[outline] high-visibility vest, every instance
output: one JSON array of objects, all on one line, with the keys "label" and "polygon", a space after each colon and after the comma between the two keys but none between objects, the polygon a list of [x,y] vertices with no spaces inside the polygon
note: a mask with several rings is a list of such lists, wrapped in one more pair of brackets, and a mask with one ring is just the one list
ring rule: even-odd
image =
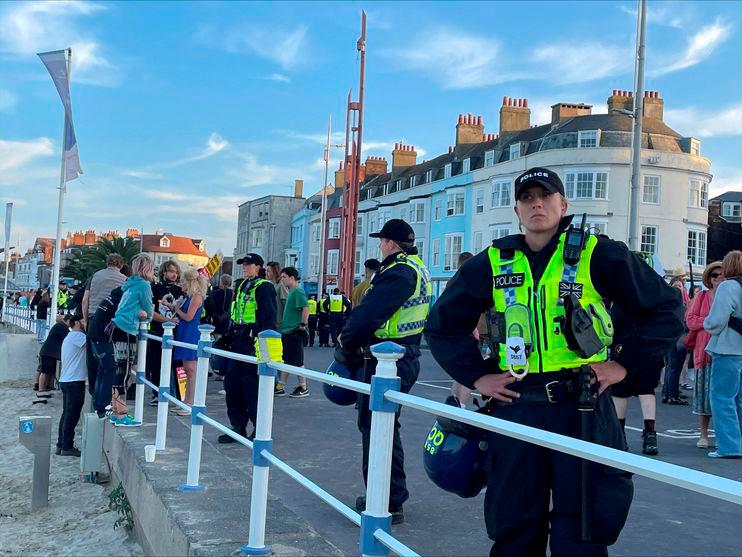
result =
[{"label": "high-visibility vest", "polygon": [[[231,305],[230,315],[233,323],[238,324],[256,324],[257,302],[255,298],[255,292],[258,286],[269,281],[262,279],[258,279],[253,282],[246,280],[240,285],[236,296]],[[245,289],[249,286],[249,290]]]},{"label": "high-visibility vest", "polygon": [[[394,261],[379,271],[380,275],[397,265],[407,265],[415,271],[417,279],[415,289],[411,295],[390,318],[375,331],[374,335],[379,339],[396,338],[401,338],[422,333],[429,310],[432,293],[432,286],[429,273],[421,259],[415,255],[409,255],[403,252],[399,252]],[[367,303],[366,297],[372,296],[373,284],[366,291],[363,303]]]},{"label": "high-visibility vest", "polygon": [[[612,343],[613,327],[610,315],[592,282],[590,274],[590,263],[597,241],[596,236],[589,236],[579,261],[573,266],[563,261],[563,255],[565,236],[564,232],[560,237],[559,243],[538,284],[534,284],[531,269],[527,258],[520,250],[502,250],[491,246],[488,251],[493,275],[493,293],[494,311],[504,314],[508,307],[515,306],[513,313],[531,317],[524,317],[524,323],[516,323],[516,331],[529,327],[523,335],[519,333],[512,336],[526,336],[532,339],[532,351],[527,357],[529,373],[550,372],[576,368],[586,364],[605,361],[607,357],[607,347]],[[604,347],[600,352],[588,358],[583,358],[568,346],[564,328],[566,322],[563,298],[571,293],[579,293],[580,304],[592,316],[593,326]],[[501,369],[508,369],[506,347],[504,342],[499,344],[499,359]],[[512,366],[516,372],[523,372],[524,366]],[[512,253],[512,258],[503,259],[503,251],[509,258]],[[510,326],[506,321],[506,333]]]},{"label": "high-visibility vest", "polygon": [[308,301],[309,311],[309,315],[316,315],[317,313],[317,301],[313,299],[309,299]]},{"label": "high-visibility vest", "polygon": [[66,308],[69,299],[69,295],[67,291],[65,290],[66,291],[59,290],[57,294],[57,304],[60,309],[65,308]]},{"label": "high-visibility vest", "polygon": [[338,295],[332,294],[330,297],[330,313],[341,313],[343,310],[343,299],[342,295]]}]

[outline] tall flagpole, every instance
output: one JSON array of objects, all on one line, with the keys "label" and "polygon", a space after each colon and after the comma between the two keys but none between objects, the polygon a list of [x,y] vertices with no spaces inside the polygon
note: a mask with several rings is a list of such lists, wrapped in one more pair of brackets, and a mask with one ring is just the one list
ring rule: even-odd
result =
[{"label": "tall flagpole", "polygon": [[[59,193],[57,223],[52,279],[50,285],[51,303],[51,320],[50,325],[54,325],[58,309],[58,292],[60,275],[61,253],[61,243],[64,195],[66,192],[65,169],[65,139],[68,122],[68,113],[65,109],[65,115],[62,139],[61,152],[61,163]],[[68,82],[71,82],[71,48],[68,48],[66,61]]]},{"label": "tall flagpole", "polygon": [[633,122],[631,173],[630,200],[628,230],[628,240],[629,248],[633,251],[638,251],[641,245],[638,218],[641,172],[641,157],[643,113],[644,77],[646,33],[646,0],[638,0],[637,33],[635,59],[635,70]]},{"label": "tall flagpole", "polygon": [[328,183],[328,171],[330,155],[331,125],[332,119],[330,114],[328,119],[328,123],[326,147],[324,153],[324,178],[322,192],[320,240],[319,266],[318,273],[318,288],[317,301],[321,304],[321,296],[324,291],[324,260],[325,238],[326,199]]},{"label": "tall flagpole", "polygon": [[13,203],[11,202],[6,204],[5,238],[4,255],[5,266],[2,307],[2,319],[3,323],[5,320],[7,301],[7,291],[9,268],[9,259],[10,241],[11,223]]}]

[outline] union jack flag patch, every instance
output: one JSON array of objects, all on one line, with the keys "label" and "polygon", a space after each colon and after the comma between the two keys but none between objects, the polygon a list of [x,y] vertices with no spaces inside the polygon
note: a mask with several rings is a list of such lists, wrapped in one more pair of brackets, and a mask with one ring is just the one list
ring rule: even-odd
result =
[{"label": "union jack flag patch", "polygon": [[577,298],[582,298],[583,284],[579,283],[567,282],[560,281],[559,286],[559,297],[564,298],[568,297],[572,294],[576,294]]}]

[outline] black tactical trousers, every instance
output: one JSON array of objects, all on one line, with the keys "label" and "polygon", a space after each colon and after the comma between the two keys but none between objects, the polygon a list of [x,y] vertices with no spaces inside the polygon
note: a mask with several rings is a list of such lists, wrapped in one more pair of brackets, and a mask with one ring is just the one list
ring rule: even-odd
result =
[{"label": "black tactical trousers", "polygon": [[[496,557],[545,556],[548,539],[552,557],[581,557],[608,556],[607,547],[615,542],[625,523],[633,495],[633,484],[630,473],[592,462],[588,463],[588,493],[591,542],[581,542],[581,459],[502,435],[491,433],[489,441],[489,476],[485,501],[485,518],[489,537],[494,541],[490,555]],[[581,436],[581,415],[575,401],[557,404],[533,403],[496,406],[492,414],[496,417],[577,438]],[[626,449],[609,392],[599,397],[595,411],[589,414],[588,433],[592,442],[613,448]]]},{"label": "black tactical trousers", "polygon": [[[228,417],[231,425],[236,428],[245,428],[249,420],[256,425],[258,396],[258,374],[256,365],[229,359],[226,374],[224,378],[224,386]],[[234,352],[247,355],[255,355],[253,338],[246,334],[238,336],[231,349]]]},{"label": "black tactical trousers", "polygon": [[[406,477],[404,469],[404,453],[400,435],[399,411],[395,416],[391,475],[390,498],[389,509],[399,509],[410,496],[406,486]],[[367,482],[370,442],[371,420],[372,413],[369,409],[369,396],[359,394],[357,407],[358,411],[358,426],[362,436],[362,467],[364,482]],[[418,345],[409,345],[404,357],[397,362],[398,375],[401,379],[401,391],[405,393],[409,392],[417,380],[420,368],[419,363],[420,351]],[[360,380],[369,383],[375,370],[377,360],[373,358],[367,361],[364,375]]]}]

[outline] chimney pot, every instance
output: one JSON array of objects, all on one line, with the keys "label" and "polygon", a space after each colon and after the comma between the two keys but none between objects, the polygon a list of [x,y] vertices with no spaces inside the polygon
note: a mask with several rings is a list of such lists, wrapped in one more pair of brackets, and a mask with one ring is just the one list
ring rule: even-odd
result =
[{"label": "chimney pot", "polygon": [[463,116],[464,115],[460,114],[458,116],[458,124],[464,123],[463,122]]},{"label": "chimney pot", "polygon": [[528,99],[526,99],[528,98],[524,99],[524,103],[523,105],[526,109],[528,106]]},{"label": "chimney pot", "polygon": [[481,126],[482,124],[483,126],[483,119],[481,115],[477,117],[477,125]]}]

